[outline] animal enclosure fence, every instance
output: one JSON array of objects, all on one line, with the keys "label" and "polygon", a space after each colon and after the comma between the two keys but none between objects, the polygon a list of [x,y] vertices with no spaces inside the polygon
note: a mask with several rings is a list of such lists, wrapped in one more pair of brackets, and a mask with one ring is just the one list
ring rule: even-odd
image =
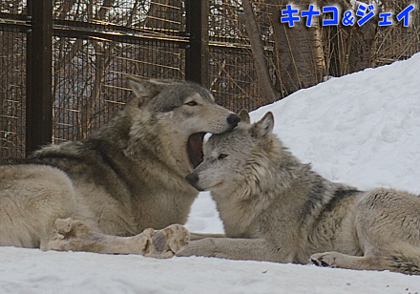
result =
[{"label": "animal enclosure fence", "polygon": [[[244,108],[252,110],[269,102],[261,93],[253,60],[253,55],[244,24],[240,17],[243,2],[239,0],[10,0],[0,0],[0,158],[21,157],[44,144],[85,138],[91,131],[105,123],[132,95],[126,83],[125,75],[130,74],[147,78],[176,78],[192,80],[208,87],[213,93],[218,103],[234,111]],[[253,5],[260,28],[270,76],[274,82],[277,77],[277,67],[272,12],[282,8],[282,1],[256,0]],[[395,33],[382,29],[382,39],[378,65],[409,57],[420,48],[403,46],[420,36],[415,26],[409,30],[403,30],[407,41],[397,45]]]}]

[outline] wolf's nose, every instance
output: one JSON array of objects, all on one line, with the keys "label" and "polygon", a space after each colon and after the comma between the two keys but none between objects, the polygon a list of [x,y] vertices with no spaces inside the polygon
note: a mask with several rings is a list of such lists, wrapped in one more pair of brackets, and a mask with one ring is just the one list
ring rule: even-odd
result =
[{"label": "wolf's nose", "polygon": [[195,187],[195,186],[199,179],[199,177],[197,173],[192,173],[186,176],[186,180],[187,180],[189,184]]},{"label": "wolf's nose", "polygon": [[240,121],[241,120],[240,116],[239,116],[235,114],[230,114],[227,118],[227,120],[228,124],[234,127],[236,127]]}]

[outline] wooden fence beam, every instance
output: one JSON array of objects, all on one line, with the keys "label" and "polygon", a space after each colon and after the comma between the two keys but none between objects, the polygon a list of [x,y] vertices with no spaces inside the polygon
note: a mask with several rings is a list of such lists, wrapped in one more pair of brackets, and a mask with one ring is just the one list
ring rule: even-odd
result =
[{"label": "wooden fence beam", "polygon": [[28,33],[27,38],[27,68],[26,77],[27,81],[26,88],[26,153],[27,155],[41,146],[50,143],[52,139],[52,114],[53,100],[51,88],[52,86],[52,0],[28,0],[28,15],[31,22],[31,28]]},{"label": "wooden fence beam", "polygon": [[186,29],[190,39],[190,43],[186,49],[185,75],[185,79],[198,83],[204,86],[208,86],[209,82],[208,63],[209,65],[208,50],[208,22],[209,4],[208,0],[185,0],[186,14]]}]

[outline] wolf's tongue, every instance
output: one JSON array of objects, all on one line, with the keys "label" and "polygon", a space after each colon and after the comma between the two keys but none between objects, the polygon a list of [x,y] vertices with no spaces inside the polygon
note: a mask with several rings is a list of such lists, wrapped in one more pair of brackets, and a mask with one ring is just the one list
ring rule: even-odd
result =
[{"label": "wolf's tongue", "polygon": [[203,141],[205,133],[195,133],[189,137],[187,145],[187,150],[190,161],[193,167],[194,168],[200,164],[202,162],[203,158],[203,149],[202,151],[203,145]]}]

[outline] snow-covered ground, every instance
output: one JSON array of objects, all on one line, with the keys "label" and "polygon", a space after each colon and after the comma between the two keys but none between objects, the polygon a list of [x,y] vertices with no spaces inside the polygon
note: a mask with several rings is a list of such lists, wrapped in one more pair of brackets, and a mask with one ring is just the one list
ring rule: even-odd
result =
[{"label": "snow-covered ground", "polygon": [[[397,188],[420,194],[420,52],[410,59],[387,66],[333,79],[309,89],[300,91],[283,100],[255,111],[251,116],[254,120],[260,119],[267,110],[275,114],[275,131],[285,144],[303,162],[311,162],[314,169],[328,179],[354,185],[363,190],[380,186]],[[248,261],[233,261],[196,257],[159,260],[130,255],[123,256],[68,252],[43,252],[39,250],[0,247],[0,293],[110,293],[114,294],[125,293],[298,293],[388,293],[397,294],[420,293],[420,278],[396,273],[322,268],[309,265],[280,264]],[[219,233],[223,231],[215,206],[208,193],[201,193],[194,204],[187,226],[191,231]]]}]

